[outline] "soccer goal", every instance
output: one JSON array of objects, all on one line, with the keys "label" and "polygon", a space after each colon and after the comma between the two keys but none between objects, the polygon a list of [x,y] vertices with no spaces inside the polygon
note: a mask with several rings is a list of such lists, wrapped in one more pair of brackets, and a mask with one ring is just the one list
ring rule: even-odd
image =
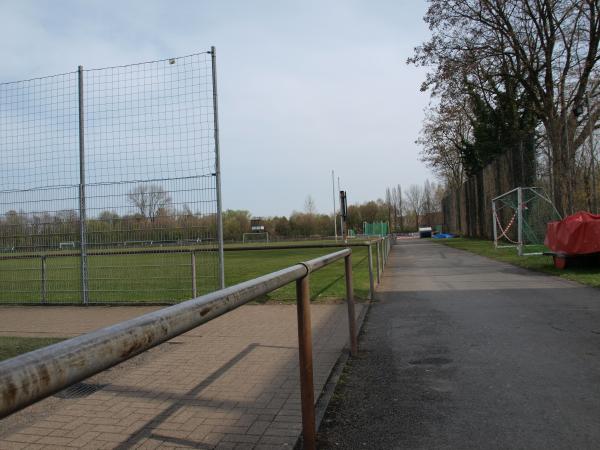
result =
[{"label": "soccer goal", "polygon": [[263,242],[265,243],[269,243],[269,233],[267,232],[251,232],[249,233],[243,233],[243,243],[259,243]]},{"label": "soccer goal", "polygon": [[494,244],[496,248],[516,247],[519,256],[542,254],[547,222],[562,219],[551,200],[541,187],[518,187],[493,199],[492,206]]}]

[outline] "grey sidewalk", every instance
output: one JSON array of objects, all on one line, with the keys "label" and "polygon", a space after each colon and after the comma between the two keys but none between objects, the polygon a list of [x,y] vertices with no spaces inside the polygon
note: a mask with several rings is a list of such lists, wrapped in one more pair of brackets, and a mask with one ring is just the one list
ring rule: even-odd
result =
[{"label": "grey sidewalk", "polygon": [[332,402],[320,434],[322,448],[558,449],[591,449],[600,447],[600,290],[518,268],[428,241],[405,241],[394,247],[380,290],[380,301],[372,305],[364,326],[360,358],[350,360],[343,387],[338,390],[337,401]]},{"label": "grey sidewalk", "polygon": [[[301,429],[296,317],[295,305],[247,305],[183,335],[116,368],[105,372],[87,381],[88,386],[101,388],[87,397],[75,392],[74,398],[51,398],[0,422],[0,449],[73,448],[291,448],[299,435]],[[348,339],[347,313],[344,305],[312,305],[315,389],[319,394]],[[91,318],[78,322],[70,318],[61,329],[66,334],[75,334],[95,325]],[[0,321],[0,330],[14,327],[15,308],[11,321],[6,314]],[[38,321],[54,325],[46,328],[57,328],[56,323],[41,316]],[[110,321],[105,314],[97,314],[100,322]],[[31,335],[35,330],[24,330],[24,335]],[[117,314],[127,315],[125,309]]]}]

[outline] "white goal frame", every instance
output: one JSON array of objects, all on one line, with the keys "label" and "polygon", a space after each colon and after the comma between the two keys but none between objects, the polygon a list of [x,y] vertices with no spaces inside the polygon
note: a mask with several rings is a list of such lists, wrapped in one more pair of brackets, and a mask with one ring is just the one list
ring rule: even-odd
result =
[{"label": "white goal frame", "polygon": [[[524,249],[526,245],[523,240],[523,209],[527,206],[523,200],[523,191],[526,190],[533,193],[542,200],[551,205],[558,218],[561,218],[552,201],[545,193],[544,189],[539,187],[518,187],[492,199],[492,216],[494,243],[495,248],[517,248],[517,252],[519,256],[541,255],[543,252],[533,252],[525,253]],[[507,196],[515,194],[513,193],[517,192],[517,206],[515,214],[504,230],[500,224],[497,212],[497,206],[498,201]],[[512,241],[506,234],[516,220],[517,230],[517,241]],[[500,245],[499,242],[503,237],[513,244]]]},{"label": "white goal frame", "polygon": [[[250,232],[246,233],[243,233],[243,243],[260,242],[264,242],[269,243],[269,233],[267,232]],[[246,236],[259,236],[257,235],[262,235],[266,236],[264,241],[258,240],[252,240],[248,241],[246,240]]]}]

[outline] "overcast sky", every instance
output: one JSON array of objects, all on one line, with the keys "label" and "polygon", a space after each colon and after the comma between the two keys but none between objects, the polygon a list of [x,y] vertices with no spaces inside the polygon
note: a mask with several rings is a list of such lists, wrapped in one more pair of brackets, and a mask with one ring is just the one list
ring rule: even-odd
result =
[{"label": "overcast sky", "polygon": [[415,143],[429,95],[418,91],[425,71],[405,64],[413,48],[429,36],[422,19],[426,6],[425,1],[238,1],[78,1],[0,1],[0,81],[13,81],[75,70],[80,64],[87,68],[104,67],[190,54],[217,46],[222,163],[223,203],[226,209],[248,209],[255,215],[287,215],[303,208],[307,195],[314,197],[318,212],[332,212],[331,169],[335,170],[351,204],[384,197],[386,186],[418,184],[433,176],[419,160],[419,149]]}]

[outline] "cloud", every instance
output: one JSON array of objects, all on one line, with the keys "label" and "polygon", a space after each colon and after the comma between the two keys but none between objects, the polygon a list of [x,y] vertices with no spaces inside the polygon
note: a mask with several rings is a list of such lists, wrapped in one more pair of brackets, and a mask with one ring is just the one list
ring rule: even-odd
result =
[{"label": "cloud", "polygon": [[2,78],[7,81],[75,70],[80,63],[89,68],[124,64],[193,53],[217,45],[223,172],[224,207],[250,210],[257,215],[289,214],[293,209],[301,209],[306,195],[312,195],[319,211],[331,210],[330,169],[335,169],[348,193],[350,203],[382,197],[387,185],[420,183],[432,174],[419,162],[415,141],[428,98],[418,91],[424,71],[404,65],[413,48],[427,37],[427,30],[421,19],[425,9],[425,3],[388,1],[369,3],[354,1],[308,2],[196,2],[134,1],[52,2],[19,1],[5,4],[0,19]]}]

